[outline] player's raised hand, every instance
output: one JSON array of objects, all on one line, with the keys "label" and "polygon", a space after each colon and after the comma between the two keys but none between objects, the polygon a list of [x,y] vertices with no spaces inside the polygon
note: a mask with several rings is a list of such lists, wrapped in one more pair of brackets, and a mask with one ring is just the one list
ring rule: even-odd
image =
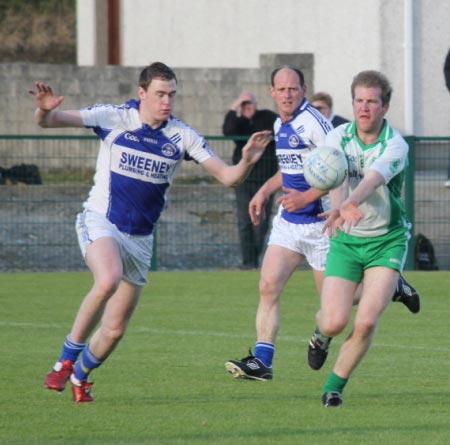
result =
[{"label": "player's raised hand", "polygon": [[247,143],[242,150],[242,158],[250,164],[254,164],[259,160],[263,153],[266,147],[272,139],[272,131],[268,130],[257,132],[252,134]]},{"label": "player's raised hand", "polygon": [[48,85],[42,82],[35,82],[35,86],[36,90],[28,89],[28,93],[34,97],[36,107],[44,111],[50,111],[54,109],[59,106],[64,99],[64,96],[55,96],[50,85]]}]

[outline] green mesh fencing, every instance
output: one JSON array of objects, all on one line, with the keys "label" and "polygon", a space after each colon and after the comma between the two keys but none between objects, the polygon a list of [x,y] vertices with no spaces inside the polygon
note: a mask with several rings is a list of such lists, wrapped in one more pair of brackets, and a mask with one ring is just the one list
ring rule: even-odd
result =
[{"label": "green mesh fencing", "polygon": [[[84,270],[85,266],[78,247],[75,231],[75,220],[90,189],[99,145],[98,139],[93,136],[68,136],[0,135],[0,173],[23,164],[37,166],[42,182],[38,185],[28,184],[24,181],[9,179],[3,174],[0,181],[0,271],[39,271]],[[156,231],[156,242],[153,268],[168,269],[234,268],[240,266],[241,258],[237,228],[234,190],[223,186],[212,180],[195,162],[184,162],[168,195],[167,207],[161,218]],[[407,140],[411,147],[410,160],[405,190],[405,198],[408,215],[414,223],[414,232],[423,234],[431,240],[435,248],[439,269],[450,269],[450,228],[449,209],[450,187],[445,187],[449,163],[450,138],[423,138],[411,137]],[[230,138],[210,136],[207,138],[218,155],[230,163],[234,145]],[[407,269],[414,269],[414,237],[411,242]]]},{"label": "green mesh fencing", "polygon": [[[406,137],[407,141],[410,147],[410,157],[411,163],[405,189],[405,200],[409,216],[412,222],[415,236],[422,234],[431,240],[434,248],[439,269],[444,270],[450,270],[450,159],[450,137]],[[408,268],[415,268],[414,254],[415,239],[413,239],[410,246],[411,254],[409,258]]]},{"label": "green mesh fencing", "polygon": [[[4,173],[23,164],[37,166],[42,180],[40,185],[26,184],[26,178],[11,180],[4,174],[1,180],[0,193],[0,271],[29,270],[33,271],[60,270],[84,270],[85,266],[78,247],[75,230],[76,215],[82,210],[82,202],[86,199],[91,186],[99,144],[98,138],[91,136],[24,136],[6,135],[0,137],[0,167]],[[201,167],[194,162],[184,162],[178,172],[168,196],[167,206],[158,224],[156,232],[156,245],[152,268],[165,269],[184,269],[238,267],[241,261],[234,204],[235,199],[234,190],[219,184],[208,176]],[[234,144],[228,137],[207,137],[216,153],[226,161],[230,162]]]}]

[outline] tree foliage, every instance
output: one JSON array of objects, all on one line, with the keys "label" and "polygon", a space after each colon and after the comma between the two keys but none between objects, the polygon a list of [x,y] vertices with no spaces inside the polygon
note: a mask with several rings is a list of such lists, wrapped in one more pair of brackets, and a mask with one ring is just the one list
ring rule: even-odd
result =
[{"label": "tree foliage", "polygon": [[0,62],[28,62],[51,63],[76,63],[76,25],[75,0],[36,0],[30,1],[0,0],[0,56]]}]

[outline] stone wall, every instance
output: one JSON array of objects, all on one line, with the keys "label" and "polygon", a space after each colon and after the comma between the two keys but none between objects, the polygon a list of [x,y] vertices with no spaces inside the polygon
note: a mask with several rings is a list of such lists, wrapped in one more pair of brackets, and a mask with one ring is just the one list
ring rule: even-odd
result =
[{"label": "stone wall", "polygon": [[[5,167],[24,162],[37,164],[43,172],[62,169],[65,173],[64,184],[22,187],[18,186],[0,186],[0,221],[2,225],[0,271],[23,270],[75,270],[84,268],[75,237],[74,222],[89,189],[88,185],[71,184],[67,173],[74,169],[94,169],[98,140],[51,139],[16,139],[0,137],[0,166]],[[192,185],[186,184],[175,184],[170,192],[167,207],[158,225],[156,261],[158,269],[182,268],[236,267],[241,263],[235,212],[234,190],[206,182],[196,181]],[[81,129],[41,129],[33,123],[34,103],[27,91],[37,79],[51,84],[56,94],[63,94],[65,98],[62,109],[75,109],[95,103],[121,103],[136,95],[138,77],[142,68],[119,67],[115,66],[97,67],[13,63],[0,65],[0,97],[4,106],[0,108],[0,135],[93,135],[89,131]],[[268,93],[270,74],[274,67],[288,63],[302,68],[310,86],[313,78],[312,55],[279,55],[261,57],[261,69],[175,69],[179,81],[175,114],[204,135],[220,136],[223,117],[229,106],[243,89],[254,92],[259,99],[259,108],[272,108],[272,100]],[[234,145],[231,141],[213,141],[213,149],[228,162]],[[185,163],[179,173],[189,177],[202,175],[203,170],[193,162]]]},{"label": "stone wall", "polygon": [[[103,67],[83,67],[72,65],[60,65],[17,63],[2,63],[0,67],[0,95],[2,106],[0,110],[0,134],[87,134],[85,130],[63,129],[43,130],[35,126],[33,120],[34,104],[27,91],[37,80],[47,82],[52,85],[56,94],[65,95],[65,100],[61,107],[65,109],[75,109],[95,103],[122,103],[132,97],[136,97],[138,77],[142,67],[107,66]],[[258,99],[260,108],[273,108],[273,104],[268,92],[270,73],[275,67],[285,64],[295,65],[303,70],[311,93],[313,89],[313,55],[285,54],[283,55],[261,55],[259,69],[230,69],[174,68],[179,81],[177,98],[175,106],[175,114],[204,135],[222,135],[221,128],[224,115],[232,102],[243,89],[254,92]]]}]

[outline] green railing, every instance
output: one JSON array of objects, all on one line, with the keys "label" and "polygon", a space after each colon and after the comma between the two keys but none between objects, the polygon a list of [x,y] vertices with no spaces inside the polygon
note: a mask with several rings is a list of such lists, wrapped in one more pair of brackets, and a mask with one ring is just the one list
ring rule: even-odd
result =
[{"label": "green railing", "polygon": [[[410,164],[407,173],[405,188],[405,202],[408,215],[413,224],[413,230],[416,237],[420,232],[432,241],[436,254],[439,269],[450,270],[450,189],[445,183],[449,180],[450,150],[450,137],[419,137],[411,136],[405,138],[409,144],[410,150],[409,160]],[[407,269],[414,269],[414,259],[415,237],[410,242],[410,254],[408,258]]]},{"label": "green railing", "polygon": [[[42,177],[42,185],[0,185],[0,271],[25,270],[77,270],[85,267],[78,249],[74,227],[75,218],[90,189],[98,150],[98,139],[93,136],[27,135],[0,135],[0,167],[5,168],[24,163],[37,165]],[[215,183],[196,163],[184,162],[168,196],[167,207],[158,225],[156,235],[157,239],[153,268],[164,269],[234,268],[240,265],[240,253],[235,212],[234,190]],[[450,138],[437,137],[431,138],[407,137],[411,149],[404,194],[408,216],[414,224],[414,234],[422,233],[432,240],[440,269],[450,269],[450,188],[444,187],[449,163]],[[219,136],[207,136],[217,154],[229,162],[233,149],[231,138]],[[414,236],[411,241],[407,269],[414,269]]]}]

